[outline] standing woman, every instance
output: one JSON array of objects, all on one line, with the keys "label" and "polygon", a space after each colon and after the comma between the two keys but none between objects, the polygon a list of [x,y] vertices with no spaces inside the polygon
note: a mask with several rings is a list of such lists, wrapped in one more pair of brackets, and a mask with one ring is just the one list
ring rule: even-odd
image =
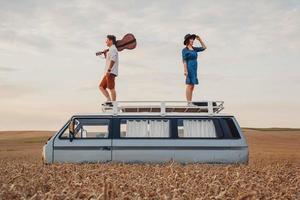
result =
[{"label": "standing woman", "polygon": [[[198,83],[197,72],[197,53],[205,50],[206,46],[202,40],[198,35],[192,34],[186,34],[184,38],[184,45],[186,46],[182,51],[182,56],[184,68],[184,74],[186,78],[186,100],[191,103],[194,87],[195,84],[196,86],[199,82]],[[201,46],[202,47],[194,47],[193,44],[195,39],[196,39],[200,42]]]}]

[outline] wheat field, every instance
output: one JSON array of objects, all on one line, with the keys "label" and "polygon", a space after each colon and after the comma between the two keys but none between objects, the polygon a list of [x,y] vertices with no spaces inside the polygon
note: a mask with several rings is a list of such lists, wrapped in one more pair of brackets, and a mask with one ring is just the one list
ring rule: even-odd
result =
[{"label": "wheat field", "polygon": [[248,140],[250,151],[250,160],[248,165],[222,165],[192,164],[184,165],[176,163],[154,164],[129,164],[115,163],[93,164],[63,164],[43,165],[41,157],[41,147],[54,132],[37,131],[0,132],[0,199],[300,199],[300,130],[286,129],[245,129],[245,133]]}]

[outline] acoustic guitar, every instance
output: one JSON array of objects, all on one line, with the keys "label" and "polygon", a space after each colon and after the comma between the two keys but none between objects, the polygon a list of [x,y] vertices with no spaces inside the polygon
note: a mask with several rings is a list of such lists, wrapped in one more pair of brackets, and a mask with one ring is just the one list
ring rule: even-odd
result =
[{"label": "acoustic guitar", "polygon": [[[125,35],[121,40],[117,40],[116,43],[116,47],[118,51],[124,51],[122,50],[126,49],[130,50],[135,48],[137,44],[136,38],[135,38],[133,34],[129,33]],[[96,56],[97,56],[107,53],[109,49],[105,49],[105,50],[97,52],[96,51]]]}]

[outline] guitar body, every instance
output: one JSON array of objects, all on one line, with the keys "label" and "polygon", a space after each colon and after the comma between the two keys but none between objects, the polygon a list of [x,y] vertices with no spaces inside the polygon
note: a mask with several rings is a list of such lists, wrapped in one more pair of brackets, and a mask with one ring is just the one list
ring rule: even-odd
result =
[{"label": "guitar body", "polygon": [[116,42],[116,46],[119,52],[120,51],[121,51],[125,49],[129,49],[130,50],[135,48],[137,44],[136,40],[133,34],[129,33],[125,35],[121,40],[117,40]]},{"label": "guitar body", "polygon": [[[116,47],[118,51],[123,51],[125,49],[131,50],[135,48],[137,44],[136,38],[135,38],[133,34],[129,33],[125,35],[121,40],[117,40],[116,43]],[[109,50],[107,49],[96,53],[96,57],[97,56],[101,55],[107,52]]]}]

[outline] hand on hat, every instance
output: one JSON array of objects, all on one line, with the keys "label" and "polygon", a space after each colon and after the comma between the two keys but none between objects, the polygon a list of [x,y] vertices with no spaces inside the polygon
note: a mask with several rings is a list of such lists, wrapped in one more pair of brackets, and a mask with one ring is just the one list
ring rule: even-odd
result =
[{"label": "hand on hat", "polygon": [[207,48],[203,41],[202,40],[199,35],[195,35],[197,36],[195,38],[200,42],[201,46],[205,49]]}]

